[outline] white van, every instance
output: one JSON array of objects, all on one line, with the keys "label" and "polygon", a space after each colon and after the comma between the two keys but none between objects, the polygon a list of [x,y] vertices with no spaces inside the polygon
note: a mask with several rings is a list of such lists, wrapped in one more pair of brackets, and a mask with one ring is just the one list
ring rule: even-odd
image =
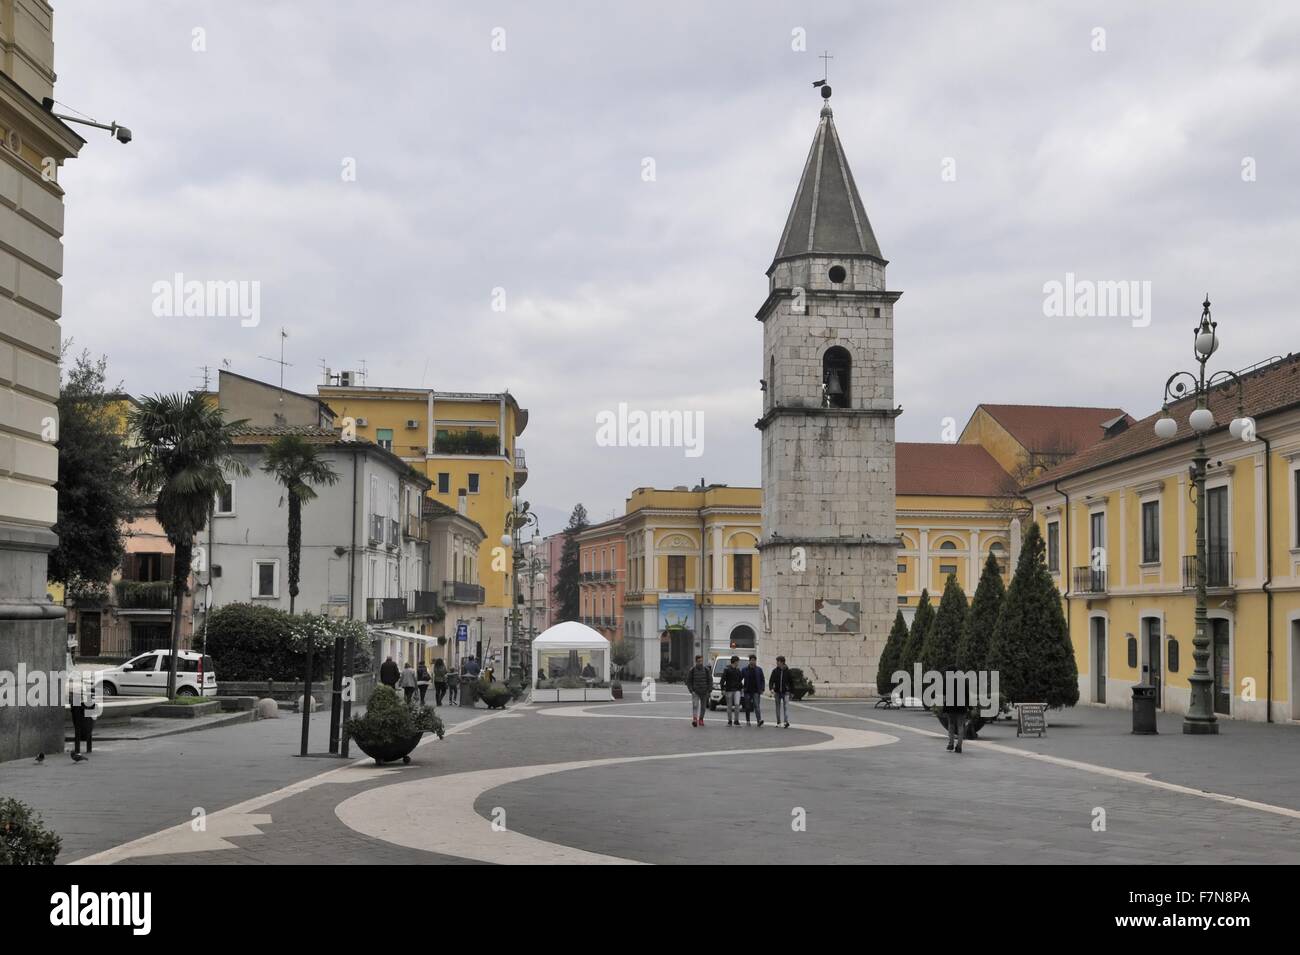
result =
[{"label": "white van", "polygon": [[[102,671],[103,695],[165,696],[170,666],[170,652],[164,649],[146,652],[119,666]],[[216,696],[218,687],[212,658],[194,651],[180,650],[178,656],[176,695],[181,696]]]}]

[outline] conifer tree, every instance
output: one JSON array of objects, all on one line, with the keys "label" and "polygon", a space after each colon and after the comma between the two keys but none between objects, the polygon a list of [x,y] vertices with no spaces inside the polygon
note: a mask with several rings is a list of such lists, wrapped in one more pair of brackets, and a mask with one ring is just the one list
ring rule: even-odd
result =
[{"label": "conifer tree", "polygon": [[958,647],[957,666],[964,671],[989,669],[989,655],[992,636],[1005,599],[1006,590],[996,557],[990,551],[971,605],[966,628]]},{"label": "conifer tree", "polygon": [[999,673],[1001,698],[1011,702],[1045,702],[1052,708],[1075,705],[1079,697],[1077,665],[1062,606],[1062,599],[1048,572],[1044,558],[1045,547],[1038,525],[1029,524],[1015,574],[1007,591],[1003,608],[993,632],[990,663]]},{"label": "conifer tree", "polygon": [[[909,676],[913,674],[913,665],[920,661],[926,633],[933,621],[935,612],[931,604],[927,588],[923,589],[907,640],[903,644],[896,669],[907,672]],[[920,686],[913,686],[911,696],[920,696]]]},{"label": "conifer tree", "polygon": [[908,628],[902,613],[898,611],[893,625],[879,661],[876,684],[878,695],[887,696],[892,692],[894,685],[892,674],[897,670],[901,652],[908,637]]},{"label": "conifer tree", "polygon": [[927,630],[921,652],[923,671],[945,672],[956,668],[957,650],[966,622],[968,606],[964,591],[953,574],[949,574],[946,579],[944,591],[932,624]]}]

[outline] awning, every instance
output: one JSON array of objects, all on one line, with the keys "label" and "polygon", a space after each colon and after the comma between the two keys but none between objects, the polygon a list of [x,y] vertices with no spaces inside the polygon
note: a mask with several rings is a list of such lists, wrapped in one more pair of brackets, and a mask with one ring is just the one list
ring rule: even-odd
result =
[{"label": "awning", "polygon": [[404,639],[422,643],[437,645],[438,641],[438,637],[425,635],[407,631],[391,628],[373,628],[369,631],[375,635],[379,635]]}]

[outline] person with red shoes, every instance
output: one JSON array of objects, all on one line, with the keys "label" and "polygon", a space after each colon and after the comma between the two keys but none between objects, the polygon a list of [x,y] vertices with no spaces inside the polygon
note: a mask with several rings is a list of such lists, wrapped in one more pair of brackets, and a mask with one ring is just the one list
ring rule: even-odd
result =
[{"label": "person with red shoes", "polygon": [[688,691],[691,695],[692,715],[692,725],[702,727],[704,723],[704,715],[707,709],[709,697],[713,687],[713,681],[711,669],[704,664],[702,655],[696,655],[694,665],[687,673],[684,681]]}]

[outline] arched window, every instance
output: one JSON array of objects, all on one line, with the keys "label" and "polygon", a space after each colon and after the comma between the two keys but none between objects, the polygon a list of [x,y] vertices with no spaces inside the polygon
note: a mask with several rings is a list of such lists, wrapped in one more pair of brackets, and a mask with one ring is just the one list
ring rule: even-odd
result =
[{"label": "arched window", "polygon": [[951,540],[945,540],[940,545],[939,549],[946,551],[953,551],[957,550],[957,544]]},{"label": "arched window", "polygon": [[775,355],[769,356],[769,372],[766,384],[766,393],[768,408],[776,406],[776,376]]},{"label": "arched window", "polygon": [[823,365],[822,406],[829,408],[850,408],[851,366],[851,358],[848,351],[840,346],[832,346],[823,354]]}]

